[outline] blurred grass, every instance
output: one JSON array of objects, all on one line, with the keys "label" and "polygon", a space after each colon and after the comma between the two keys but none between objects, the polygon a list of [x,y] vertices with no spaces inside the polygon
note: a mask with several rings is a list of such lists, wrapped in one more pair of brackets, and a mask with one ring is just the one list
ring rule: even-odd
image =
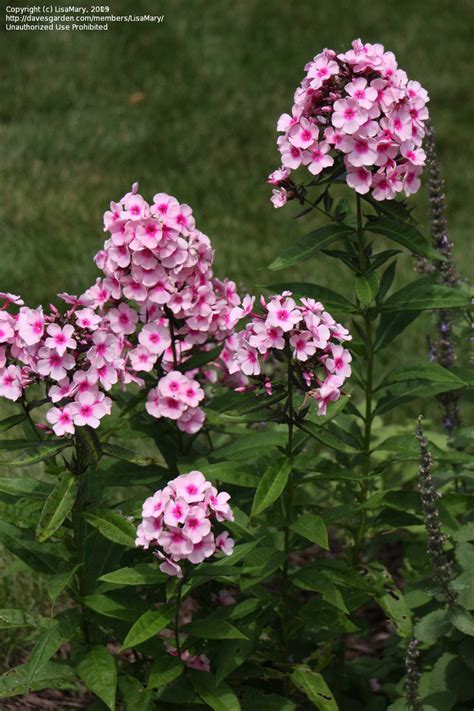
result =
[{"label": "blurred grass", "polygon": [[[275,127],[278,116],[291,108],[293,92],[303,76],[303,65],[325,45],[342,51],[356,37],[383,44],[395,52],[402,67],[428,89],[446,185],[451,239],[455,242],[455,256],[464,275],[472,266],[471,234],[474,193],[473,143],[471,137],[474,101],[471,84],[474,68],[472,45],[473,0],[399,0],[395,8],[376,0],[335,0],[330,3],[239,0],[224,3],[220,0],[135,0],[133,13],[165,14],[164,24],[116,24],[106,33],[6,33],[2,26],[0,74],[3,92],[0,97],[0,177],[4,191],[0,206],[0,289],[22,294],[29,304],[50,302],[58,291],[82,292],[97,275],[91,258],[103,242],[102,215],[111,199],[118,199],[136,179],[149,200],[155,192],[167,191],[193,206],[199,228],[211,237],[216,251],[216,271],[248,286],[273,281],[275,276],[260,270],[294,239],[312,229],[314,216],[295,222],[293,206],[277,212],[270,204],[266,175],[278,165]],[[42,611],[46,592],[37,577],[20,572],[0,579],[0,606]],[[343,271],[333,262],[323,257],[277,277],[310,277],[313,281],[346,291],[351,288]],[[401,360],[424,348],[424,326],[417,322],[409,337],[397,341],[396,358]],[[6,656],[23,645],[24,637],[18,634],[2,638],[1,650]],[[417,216],[425,231],[428,226],[424,197],[417,197]],[[116,14],[131,12],[130,2],[113,0],[112,11]],[[407,281],[412,276],[412,260],[402,259],[402,277]],[[0,550],[0,569],[11,560]]]},{"label": "blurred grass", "polygon": [[[363,0],[357,3],[340,0],[322,5],[306,0],[297,3],[238,0],[228,4],[213,0],[144,0],[134,3],[133,12],[165,13],[164,24],[115,24],[105,33],[4,33],[2,39],[0,119],[1,142],[0,173],[5,192],[0,207],[1,243],[0,288],[22,293],[30,304],[50,301],[58,291],[81,292],[97,274],[91,258],[103,241],[101,218],[110,200],[119,198],[137,178],[145,195],[150,198],[157,191],[168,191],[194,207],[199,227],[210,236],[216,249],[216,272],[252,284],[268,282],[269,274],[257,270],[272,261],[284,245],[311,228],[314,218],[292,221],[293,206],[278,212],[271,207],[265,176],[278,165],[275,125],[279,113],[290,109],[293,91],[303,76],[303,64],[325,45],[342,50],[357,35],[368,41],[379,41],[396,52],[400,65],[428,88],[446,181],[450,213],[450,230],[459,263],[466,269],[469,262],[470,215],[473,198],[473,146],[470,138],[474,99],[469,87],[474,65],[471,43],[472,0],[444,0],[400,1],[392,17],[385,3]],[[345,279],[336,265],[322,257],[298,271],[326,284]],[[130,5],[124,0],[113,0],[112,12],[130,12]],[[427,226],[423,200],[417,216]],[[405,261],[405,276],[410,276],[411,262]]]}]

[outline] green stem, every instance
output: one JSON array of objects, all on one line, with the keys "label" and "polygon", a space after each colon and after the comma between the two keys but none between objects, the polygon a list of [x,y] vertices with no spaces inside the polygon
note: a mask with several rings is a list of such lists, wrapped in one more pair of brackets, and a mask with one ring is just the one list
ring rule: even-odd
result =
[{"label": "green stem", "polygon": [[178,659],[181,659],[181,651],[179,635],[179,620],[181,601],[184,579],[180,579],[178,583],[177,596],[176,600],[177,608],[174,621],[174,630],[175,640],[177,655]]},{"label": "green stem", "polygon": [[[282,582],[281,586],[282,608],[282,620],[283,660],[286,664],[289,654],[288,613],[289,591],[289,580],[288,573],[289,565],[291,512],[293,496],[293,473],[291,468],[288,480],[283,496],[283,502],[284,524],[283,530],[284,538],[284,561],[282,567]],[[293,387],[292,380],[293,376],[292,367],[292,354],[288,341],[286,345],[287,365],[287,393],[286,412],[288,428],[287,455],[290,460],[290,464],[292,464],[293,450],[294,414],[293,399]]]},{"label": "green stem", "polygon": [[[374,355],[372,321],[365,307],[362,312],[364,325],[366,354],[365,393],[365,412],[364,421],[362,473],[364,477],[361,486],[359,501],[362,505],[366,502],[369,491],[369,482],[367,478],[370,472],[371,435],[373,419],[373,369]],[[367,274],[368,270],[361,198],[357,194],[357,231],[360,268],[361,274]],[[367,525],[367,514],[364,509],[359,515],[359,519],[355,536],[353,556],[354,563],[358,563],[360,556],[360,549],[366,533]]]}]

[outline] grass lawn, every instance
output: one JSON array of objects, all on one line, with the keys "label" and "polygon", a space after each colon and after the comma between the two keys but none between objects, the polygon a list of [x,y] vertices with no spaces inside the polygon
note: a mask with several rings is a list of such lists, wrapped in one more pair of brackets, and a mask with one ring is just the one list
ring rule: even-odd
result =
[{"label": "grass lawn", "polygon": [[[464,269],[468,269],[471,207],[474,200],[474,175],[471,130],[474,98],[469,84],[474,70],[470,25],[472,6],[470,0],[437,0],[399,0],[396,10],[377,0],[339,1],[322,4],[301,0],[296,5],[279,0],[269,3],[258,0],[167,0],[134,2],[132,11],[165,14],[164,24],[116,24],[106,33],[4,33],[2,43],[0,119],[2,146],[0,165],[2,182],[0,288],[22,293],[30,304],[50,301],[58,291],[81,292],[96,275],[91,258],[102,242],[101,216],[111,198],[118,199],[136,179],[147,197],[166,190],[194,207],[199,227],[211,237],[216,249],[216,270],[250,286],[268,281],[270,275],[260,270],[289,242],[312,227],[311,217],[295,223],[293,205],[279,212],[271,206],[265,177],[278,163],[275,126],[279,114],[290,109],[293,91],[303,76],[303,64],[325,45],[342,50],[357,35],[368,41],[379,41],[396,52],[401,66],[428,88],[445,175],[450,212],[450,233],[456,244],[456,257]],[[328,285],[340,274],[324,256],[298,272]],[[131,12],[130,2],[113,0],[112,12]],[[423,199],[417,215],[426,226]],[[410,277],[411,262],[407,259],[405,276]]]}]

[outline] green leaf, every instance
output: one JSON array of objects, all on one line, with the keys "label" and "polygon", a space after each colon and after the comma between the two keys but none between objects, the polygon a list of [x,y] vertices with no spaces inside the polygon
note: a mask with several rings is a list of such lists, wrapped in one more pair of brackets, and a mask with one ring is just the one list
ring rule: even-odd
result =
[{"label": "green leaf", "polygon": [[297,519],[290,527],[293,531],[310,541],[328,550],[329,548],[327,529],[323,520],[320,516],[307,513],[305,514],[301,514]]},{"label": "green leaf", "polygon": [[382,314],[377,328],[374,348],[377,351],[393,343],[394,339],[404,331],[413,321],[417,319],[421,312],[419,311],[404,311],[402,312],[388,312]]},{"label": "green leaf", "polygon": [[152,458],[119,446],[112,444],[106,443],[102,445],[103,453],[117,459],[126,461],[139,466],[147,466],[159,463]]},{"label": "green leaf", "polygon": [[183,631],[197,637],[207,639],[247,639],[246,635],[244,634],[233,625],[223,618],[221,610],[219,610],[205,618],[197,619],[190,623],[184,626]]},{"label": "green leaf", "polygon": [[251,519],[264,511],[276,501],[282,493],[287,483],[291,470],[291,460],[286,459],[278,459],[269,465],[265,471],[258,485],[252,507]]},{"label": "green leaf", "polygon": [[428,282],[422,279],[409,284],[393,294],[379,307],[383,312],[404,311],[418,311],[436,309],[465,308],[470,305],[470,296],[459,288],[452,288]]},{"label": "green leaf", "polygon": [[184,373],[194,369],[199,368],[208,363],[218,359],[223,347],[224,346],[220,345],[208,351],[198,350],[195,354],[191,354],[191,357],[186,360],[179,365],[178,365],[176,369]]},{"label": "green leaf", "polygon": [[86,456],[87,461],[97,467],[102,456],[102,448],[101,443],[94,429],[87,426],[77,428],[75,435],[77,444],[80,449],[81,450],[86,453],[87,457]]},{"label": "green leaf", "polygon": [[252,640],[223,640],[219,645],[219,652],[217,660],[216,679],[217,686],[231,673],[240,667],[248,658],[252,653],[255,647],[255,642]]},{"label": "green leaf", "polygon": [[30,690],[35,691],[46,689],[56,689],[69,688],[76,678],[74,670],[69,666],[65,664],[46,662],[37,672],[30,685],[27,685],[27,675],[28,665],[24,664],[16,667],[0,677],[0,698],[6,698],[15,696],[25,694]]},{"label": "green leaf", "polygon": [[355,280],[355,291],[358,298],[362,305],[367,306],[374,300],[377,294],[379,285],[379,278],[377,272],[372,272],[367,275],[356,275]]},{"label": "green leaf", "polygon": [[273,261],[268,268],[273,271],[280,270],[297,264],[306,260],[335,241],[345,237],[355,237],[355,231],[350,227],[341,223],[326,225],[313,231],[301,238],[295,241],[289,248],[284,251],[282,255]]},{"label": "green leaf", "polygon": [[215,453],[219,458],[224,460],[231,459],[235,461],[246,461],[250,459],[254,460],[263,454],[267,454],[270,450],[280,446],[284,446],[287,440],[287,436],[285,433],[276,431],[266,431],[240,436],[238,440],[231,442],[220,449]]},{"label": "green leaf", "polygon": [[80,566],[78,565],[68,571],[63,573],[59,573],[48,578],[47,582],[48,592],[51,602],[54,604],[62,591],[65,590],[73,578]]},{"label": "green leaf", "polygon": [[110,654],[106,647],[100,645],[96,645],[83,654],[76,665],[76,669],[79,676],[89,690],[102,700],[111,711],[115,710],[115,704],[117,681],[117,671],[114,657]]},{"label": "green leaf", "polygon": [[391,620],[398,635],[402,637],[406,637],[412,635],[412,624],[410,611],[403,594],[399,589],[393,585],[382,595],[377,597],[377,602]]},{"label": "green leaf", "polygon": [[260,479],[255,475],[249,472],[248,467],[244,467],[236,462],[224,461],[218,463],[210,464],[206,463],[202,465],[205,469],[206,475],[208,479],[214,481],[218,480],[230,484],[246,488],[257,488]]},{"label": "green leaf", "polygon": [[146,607],[146,603],[140,598],[134,596],[129,599],[128,604],[121,599],[112,596],[99,593],[91,594],[82,598],[82,603],[98,614],[116,619],[132,622],[141,614],[143,614],[144,607]]},{"label": "green leaf", "polygon": [[39,481],[29,477],[0,477],[0,492],[13,496],[17,496],[23,498],[42,499],[49,495],[52,489],[51,485],[41,481]]},{"label": "green leaf", "polygon": [[90,525],[99,530],[102,535],[117,544],[131,548],[135,547],[136,530],[134,524],[115,511],[107,509],[89,509],[83,514],[85,519]]},{"label": "green leaf", "polygon": [[0,629],[12,629],[24,627],[36,627],[36,622],[33,616],[21,610],[13,609],[0,609]]},{"label": "green leaf", "polygon": [[459,606],[456,606],[448,611],[448,616],[451,623],[460,631],[470,636],[474,636],[474,617],[471,612],[465,610]]},{"label": "green leaf", "polygon": [[415,638],[426,644],[431,645],[435,643],[445,635],[449,631],[450,627],[448,617],[445,609],[439,609],[429,613],[417,622],[414,629],[414,634]]},{"label": "green leaf", "polygon": [[71,446],[71,442],[61,440],[49,442],[44,441],[37,444],[29,444],[28,449],[25,450],[8,462],[0,462],[8,467],[25,467],[54,457],[67,448]]},{"label": "green leaf", "polygon": [[63,643],[67,641],[75,633],[79,626],[80,620],[80,613],[78,608],[67,610],[56,617],[51,625],[39,638],[36,642],[30,657],[27,667],[26,687],[30,689],[38,671],[45,663],[49,661]]},{"label": "green leaf", "polygon": [[153,701],[153,697],[152,692],[144,688],[138,679],[129,675],[121,675],[119,678],[119,687],[126,705],[127,711],[154,711],[156,707]]},{"label": "green leaf", "polygon": [[203,701],[214,711],[241,711],[240,703],[237,697],[228,685],[222,682],[218,687],[215,681],[211,674],[204,672],[199,672],[191,671],[189,675],[193,686],[196,692]]},{"label": "green leaf", "polygon": [[77,477],[73,473],[66,471],[62,475],[57,485],[49,495],[45,502],[37,528],[36,534],[37,540],[41,543],[45,541],[55,533],[71,510],[75,501],[79,484]]},{"label": "green leaf", "polygon": [[280,293],[285,290],[290,290],[294,296],[300,298],[302,297],[313,298],[323,303],[325,308],[332,311],[347,313],[357,313],[357,307],[344,297],[331,289],[313,283],[297,282],[281,282],[265,286],[266,290],[272,293]]},{"label": "green leaf", "polygon": [[168,654],[166,654],[155,659],[150,670],[147,688],[149,689],[153,689],[167,686],[182,674],[184,670],[184,663],[179,659]]},{"label": "green leaf", "polygon": [[438,251],[433,248],[414,224],[386,217],[381,217],[376,220],[368,222],[365,227],[366,231],[384,235],[384,236],[402,245],[414,254],[439,261],[443,259],[442,255]]},{"label": "green leaf", "polygon": [[326,429],[321,427],[314,422],[307,420],[296,424],[301,430],[326,446],[337,451],[345,453],[354,453],[356,450],[336,435]]},{"label": "green leaf", "polygon": [[312,568],[302,568],[292,579],[295,585],[301,589],[315,591],[321,594],[323,599],[328,603],[344,613],[349,615],[349,611],[345,603],[342,595],[338,588],[326,577],[322,571]]},{"label": "green leaf", "polygon": [[465,382],[451,371],[435,363],[423,362],[395,368],[389,372],[375,390],[379,390],[387,387],[395,383],[417,380],[424,380],[442,385],[446,385],[453,388],[459,388],[465,386]]},{"label": "green leaf", "polygon": [[297,665],[294,669],[290,677],[292,682],[297,689],[304,693],[317,709],[321,711],[338,711],[338,706],[332,693],[326,683],[322,675],[312,670],[304,665]]},{"label": "green leaf", "polygon": [[108,573],[100,577],[99,580],[105,582],[123,586],[144,585],[157,585],[167,581],[167,576],[161,572],[156,564],[139,564],[133,568],[127,567]]},{"label": "green leaf", "polygon": [[177,609],[174,605],[166,604],[155,610],[150,610],[141,615],[137,621],[133,625],[129,631],[122,645],[122,649],[135,647],[158,634],[161,630],[165,628],[174,617]]},{"label": "green leaf", "polygon": [[18,414],[6,418],[0,421],[0,433],[5,432],[21,423],[26,420],[26,415],[22,414]]}]

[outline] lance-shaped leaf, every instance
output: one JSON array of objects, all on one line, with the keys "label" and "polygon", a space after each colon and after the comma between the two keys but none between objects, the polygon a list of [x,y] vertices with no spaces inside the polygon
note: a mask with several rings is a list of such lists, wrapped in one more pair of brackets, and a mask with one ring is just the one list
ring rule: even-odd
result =
[{"label": "lance-shaped leaf", "polygon": [[117,671],[114,657],[110,654],[106,647],[97,644],[81,656],[76,664],[76,671],[88,689],[101,699],[108,708],[114,711],[115,707],[115,702],[117,682]]},{"label": "lance-shaped leaf", "polygon": [[8,698],[22,694],[26,694],[28,690],[36,691],[46,689],[58,689],[69,688],[76,678],[74,670],[68,665],[58,663],[48,662],[37,671],[34,679],[28,687],[27,682],[28,663],[16,667],[0,677],[0,698]]},{"label": "lance-shaped leaf", "polygon": [[167,576],[160,571],[157,564],[142,564],[134,567],[135,568],[127,567],[105,574],[98,579],[104,582],[111,583],[122,586],[145,585],[157,585],[167,581]]},{"label": "lance-shaped leaf", "polygon": [[377,294],[380,282],[377,272],[372,272],[367,275],[357,275],[355,278],[355,289],[357,297],[363,306],[367,306],[374,300]]},{"label": "lance-shaped leaf", "polygon": [[26,687],[31,688],[37,673],[45,663],[49,661],[63,643],[70,639],[79,627],[80,619],[80,613],[77,608],[68,610],[60,614],[39,638],[36,642],[30,657],[27,667]]},{"label": "lance-shaped leaf", "polygon": [[[62,440],[57,441],[52,441],[48,442],[44,441],[36,443],[26,443],[28,448],[17,455],[10,461],[1,463],[9,467],[25,467],[54,457],[67,448],[72,446],[70,442]],[[10,447],[1,447],[7,449]]]},{"label": "lance-shaped leaf", "polygon": [[148,610],[135,622],[129,631],[122,645],[122,649],[135,647],[154,636],[167,626],[174,617],[176,613],[176,606],[167,604],[155,610]]},{"label": "lance-shaped leaf", "polygon": [[391,295],[380,307],[381,311],[385,312],[402,311],[418,311],[435,309],[466,308],[470,305],[470,295],[459,288],[453,288],[431,283],[423,279],[411,283]]},{"label": "lance-shaped leaf", "polygon": [[0,477],[0,492],[13,496],[24,498],[37,499],[43,499],[49,495],[52,489],[51,485],[41,481],[28,477]]},{"label": "lance-shaped leaf", "polygon": [[[197,637],[207,639],[247,639],[246,635],[225,619],[222,612],[219,610],[205,618],[195,620],[184,627],[182,631]],[[228,615],[227,610],[225,615]]]},{"label": "lance-shaped leaf", "polygon": [[332,693],[321,674],[312,670],[304,665],[297,665],[294,669],[290,677],[293,684],[297,689],[303,692],[316,708],[322,711],[338,711],[338,706]]},{"label": "lance-shaped leaf", "polygon": [[0,433],[5,432],[21,423],[26,420],[26,414],[18,414],[6,418],[0,421]]},{"label": "lance-shaped leaf", "polygon": [[256,491],[252,507],[251,517],[254,517],[261,513],[273,504],[279,498],[286,486],[291,470],[291,461],[287,458],[283,459],[278,459],[270,464],[261,478]]},{"label": "lance-shaped leaf", "polygon": [[383,235],[391,240],[401,244],[414,254],[439,261],[443,259],[439,252],[433,248],[414,224],[386,217],[382,217],[373,221],[369,221],[365,227],[367,231]]},{"label": "lance-shaped leaf", "polygon": [[301,514],[291,526],[291,530],[310,541],[326,549],[329,549],[328,536],[326,526],[323,520],[320,516],[308,513],[304,514]]},{"label": "lance-shaped leaf", "polygon": [[153,663],[150,671],[147,688],[152,689],[166,686],[180,676],[184,670],[184,663],[179,659],[168,654],[163,654],[162,656],[158,656]]},{"label": "lance-shaped leaf", "polygon": [[154,459],[120,446],[107,443],[102,445],[103,453],[117,459],[126,461],[139,466],[148,466],[157,463]]},{"label": "lance-shaped leaf", "polygon": [[292,243],[290,247],[284,251],[282,255],[273,261],[268,268],[273,271],[280,270],[297,264],[306,260],[335,241],[345,237],[355,237],[356,234],[354,229],[342,223],[333,223],[317,229]]},{"label": "lance-shaped leaf", "polygon": [[66,471],[62,475],[57,485],[49,495],[45,502],[37,528],[36,535],[38,542],[43,542],[53,535],[63,522],[73,507],[77,493],[79,483],[77,478],[73,473]]},{"label": "lance-shaped leaf", "polygon": [[24,627],[36,627],[36,622],[33,616],[21,610],[13,609],[0,609],[0,629],[12,629]]},{"label": "lance-shaped leaf", "polygon": [[113,510],[105,509],[89,509],[83,514],[86,521],[100,532],[103,536],[120,545],[131,548],[135,547],[136,529],[132,522]]},{"label": "lance-shaped leaf", "polygon": [[446,385],[455,389],[463,387],[468,385],[463,380],[450,370],[436,363],[420,362],[421,363],[410,364],[400,367],[394,369],[387,374],[376,390],[382,389],[396,383],[418,380],[423,380],[441,385]]},{"label": "lance-shaped leaf", "polygon": [[196,692],[205,703],[214,711],[241,711],[240,703],[237,697],[229,686],[223,682],[217,687],[215,680],[211,674],[204,672],[196,672],[192,671],[190,674],[191,682]]}]

